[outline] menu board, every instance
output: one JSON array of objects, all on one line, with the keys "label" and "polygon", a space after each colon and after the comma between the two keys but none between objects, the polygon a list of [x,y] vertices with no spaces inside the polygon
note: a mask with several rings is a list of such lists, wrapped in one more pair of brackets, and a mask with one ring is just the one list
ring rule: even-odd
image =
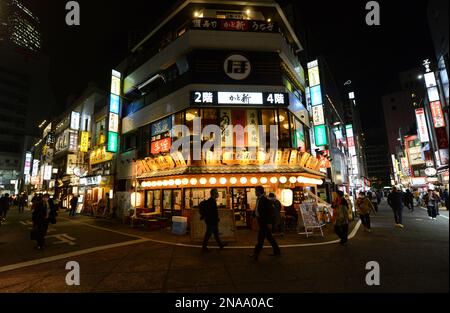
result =
[{"label": "menu board", "polygon": [[[220,220],[219,225],[219,229],[220,237],[222,241],[236,241],[236,228],[235,224],[234,211],[230,209],[219,209],[218,211]],[[206,229],[206,225],[204,220],[200,220],[200,215],[198,209],[192,209],[190,217],[190,227],[191,241],[196,242],[202,242],[203,240]],[[213,237],[210,241],[214,241]]]}]

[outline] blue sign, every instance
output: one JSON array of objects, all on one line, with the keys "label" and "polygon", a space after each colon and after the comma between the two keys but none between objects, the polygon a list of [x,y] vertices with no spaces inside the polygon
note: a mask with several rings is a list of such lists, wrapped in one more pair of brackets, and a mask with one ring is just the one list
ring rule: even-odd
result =
[{"label": "blue sign", "polygon": [[120,97],[116,95],[112,94],[110,96],[110,112],[114,113],[119,114],[120,106]]},{"label": "blue sign", "polygon": [[310,87],[310,96],[311,104],[312,106],[322,104],[322,96],[321,89],[320,85],[316,85],[318,86]]},{"label": "blue sign", "polygon": [[159,121],[152,124],[151,127],[151,136],[153,136],[157,135],[171,131],[172,125],[172,116],[170,116],[168,117],[163,119]]}]

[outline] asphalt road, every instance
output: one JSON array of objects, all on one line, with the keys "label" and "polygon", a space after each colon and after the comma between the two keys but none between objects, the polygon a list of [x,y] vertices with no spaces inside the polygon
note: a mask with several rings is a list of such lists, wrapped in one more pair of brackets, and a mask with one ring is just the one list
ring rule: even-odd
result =
[{"label": "asphalt road", "polygon": [[[269,257],[270,249],[264,250],[259,261],[255,262],[248,258],[251,249],[229,247],[221,251],[215,250],[208,254],[202,254],[199,248],[153,242],[135,232],[125,233],[121,230],[71,220],[60,217],[58,223],[50,228],[47,250],[35,251],[29,237],[28,227],[29,213],[22,215],[12,214],[7,224],[0,227],[0,292],[193,292],[197,293],[218,292],[263,292],[268,293],[289,292],[293,293],[314,292],[449,292],[449,227],[448,212],[443,210],[436,221],[428,220],[425,210],[417,208],[414,213],[404,212],[404,229],[394,228],[392,211],[383,202],[378,215],[373,217],[373,233],[367,233],[360,228],[346,248],[336,243],[303,247],[284,248],[282,258]],[[67,286],[65,279],[68,272],[65,268],[67,261],[77,261],[80,266],[81,281],[79,286]],[[366,263],[375,260],[380,266],[380,285],[370,286],[366,285]]]}]

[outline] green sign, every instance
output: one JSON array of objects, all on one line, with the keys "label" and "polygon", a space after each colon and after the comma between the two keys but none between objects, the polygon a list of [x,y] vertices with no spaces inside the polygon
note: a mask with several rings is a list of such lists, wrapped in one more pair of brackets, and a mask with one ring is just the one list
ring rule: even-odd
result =
[{"label": "green sign", "polygon": [[314,126],[314,131],[315,145],[318,146],[323,146],[327,145],[327,141],[326,126],[324,125],[317,125],[319,126]]},{"label": "green sign", "polygon": [[107,151],[110,152],[117,152],[118,148],[118,133],[114,132],[108,132],[108,138]]}]

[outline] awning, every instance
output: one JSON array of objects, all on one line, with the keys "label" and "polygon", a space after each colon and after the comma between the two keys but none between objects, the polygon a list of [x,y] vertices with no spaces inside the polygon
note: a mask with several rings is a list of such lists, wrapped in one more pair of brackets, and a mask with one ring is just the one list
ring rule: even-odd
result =
[{"label": "awning", "polygon": [[138,179],[142,179],[158,177],[162,177],[182,175],[212,174],[252,174],[275,173],[301,173],[314,178],[325,178],[326,174],[303,167],[282,165],[274,166],[265,165],[263,166],[251,165],[228,165],[226,166],[194,166],[178,168],[167,170],[163,170],[145,173],[137,177]]}]

